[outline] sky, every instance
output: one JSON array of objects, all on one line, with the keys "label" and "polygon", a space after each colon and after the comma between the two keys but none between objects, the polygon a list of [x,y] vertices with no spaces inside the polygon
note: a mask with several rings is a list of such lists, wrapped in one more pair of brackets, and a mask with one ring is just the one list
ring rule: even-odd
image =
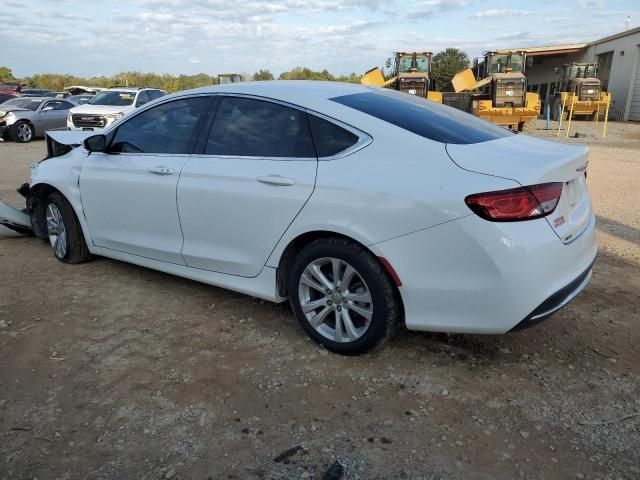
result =
[{"label": "sky", "polygon": [[640,26],[640,2],[633,0],[610,1],[602,0],[527,1],[457,0],[184,0],[2,0],[0,20],[0,66],[8,66],[18,78],[38,73],[65,73],[82,76],[107,75],[132,70],[148,72],[179,74],[238,72],[250,74],[260,69],[268,69],[276,75],[297,66],[306,66],[315,70],[327,69],[334,74],[362,73],[385,62],[395,51],[429,50],[435,53],[447,47],[457,47],[474,57],[489,49],[526,47],[591,41],[624,30],[630,15],[629,28]]}]

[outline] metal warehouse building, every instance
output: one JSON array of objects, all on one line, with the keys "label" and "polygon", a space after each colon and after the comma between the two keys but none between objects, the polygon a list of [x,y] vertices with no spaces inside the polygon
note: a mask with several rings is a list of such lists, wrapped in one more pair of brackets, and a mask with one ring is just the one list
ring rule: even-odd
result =
[{"label": "metal warehouse building", "polygon": [[528,89],[539,93],[544,102],[547,95],[552,95],[559,78],[554,69],[567,63],[576,62],[597,63],[599,67],[599,75],[604,89],[611,93],[612,99],[610,114],[612,119],[640,121],[640,27],[584,44],[561,45],[519,49],[527,52],[528,57],[532,58],[533,63],[527,70]]}]

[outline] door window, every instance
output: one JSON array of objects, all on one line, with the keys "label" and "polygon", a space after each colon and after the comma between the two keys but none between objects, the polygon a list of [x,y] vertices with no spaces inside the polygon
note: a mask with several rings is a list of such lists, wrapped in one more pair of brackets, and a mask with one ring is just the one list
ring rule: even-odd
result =
[{"label": "door window", "polygon": [[176,100],[153,107],[139,114],[124,122],[117,130],[111,144],[110,151],[116,153],[147,153],[188,154],[192,153],[195,140],[201,124],[207,112],[211,101],[211,97],[194,97],[185,99]]},{"label": "door window", "polygon": [[150,98],[147,92],[148,91],[143,91],[139,92],[138,97],[136,103],[136,107],[137,107],[141,106],[150,101]]},{"label": "door window", "polygon": [[308,122],[306,112],[271,102],[239,97],[224,97],[221,101],[213,123],[205,149],[205,154],[216,155],[277,158],[285,157],[294,158],[316,158]]},{"label": "door window", "polygon": [[308,116],[313,138],[314,144],[319,158],[334,156],[346,150],[356,144],[359,139],[357,135],[333,123],[311,114]]}]

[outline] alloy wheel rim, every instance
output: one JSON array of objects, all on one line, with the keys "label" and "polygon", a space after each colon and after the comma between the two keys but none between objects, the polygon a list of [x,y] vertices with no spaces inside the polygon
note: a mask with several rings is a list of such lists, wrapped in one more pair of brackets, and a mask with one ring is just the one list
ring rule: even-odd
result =
[{"label": "alloy wheel rim", "polygon": [[48,236],[50,244],[54,251],[56,257],[61,259],[65,257],[67,252],[67,235],[65,226],[60,212],[58,208],[55,204],[52,203],[48,205],[46,213],[46,220]]},{"label": "alloy wheel rim", "polygon": [[17,135],[20,140],[25,142],[30,140],[32,137],[32,131],[31,127],[27,124],[22,124],[18,125],[17,130]]},{"label": "alloy wheel rim", "polygon": [[299,280],[298,294],[301,309],[310,325],[320,334],[327,339],[341,343],[347,343],[355,341],[362,337],[370,327],[373,314],[373,302],[370,290],[363,278],[353,266],[343,260],[330,257],[325,257],[313,261],[304,269]]}]

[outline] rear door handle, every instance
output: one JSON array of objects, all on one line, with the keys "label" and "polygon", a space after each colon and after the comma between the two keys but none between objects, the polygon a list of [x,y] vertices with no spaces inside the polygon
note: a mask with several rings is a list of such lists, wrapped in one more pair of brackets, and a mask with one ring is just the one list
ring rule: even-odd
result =
[{"label": "rear door handle", "polygon": [[257,177],[257,181],[265,184],[277,186],[291,186],[295,184],[295,182],[293,179],[284,177],[277,175],[271,175],[267,176],[263,176]]},{"label": "rear door handle", "polygon": [[149,172],[158,175],[170,175],[174,174],[174,170],[170,168],[166,167],[165,167],[160,166],[149,169]]}]

